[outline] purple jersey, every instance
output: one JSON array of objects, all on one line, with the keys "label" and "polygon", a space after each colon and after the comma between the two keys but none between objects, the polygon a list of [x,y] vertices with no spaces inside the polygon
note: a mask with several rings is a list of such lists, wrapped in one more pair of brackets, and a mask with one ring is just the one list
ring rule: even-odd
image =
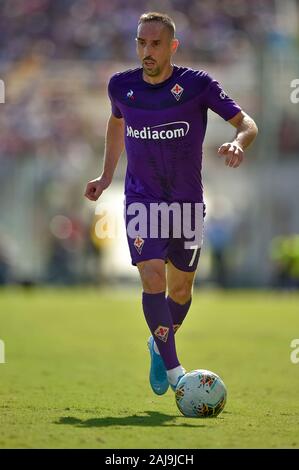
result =
[{"label": "purple jersey", "polygon": [[118,73],[111,77],[108,87],[108,91],[112,106],[113,116],[125,119],[125,143],[128,161],[125,186],[126,201],[134,200],[176,202],[203,202],[203,193],[201,173],[202,161],[202,147],[207,124],[207,114],[209,107],[227,121],[235,116],[241,109],[234,101],[225,94],[218,82],[211,78],[207,72],[174,65],[172,75],[163,82],[152,85],[143,80],[143,69],[139,68]]}]

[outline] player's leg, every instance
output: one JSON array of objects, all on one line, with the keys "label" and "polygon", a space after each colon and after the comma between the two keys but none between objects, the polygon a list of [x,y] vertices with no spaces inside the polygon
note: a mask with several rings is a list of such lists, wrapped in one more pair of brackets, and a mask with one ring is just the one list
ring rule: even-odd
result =
[{"label": "player's leg", "polygon": [[176,351],[174,336],[172,317],[169,308],[165,295],[166,289],[166,282],[165,261],[162,259],[152,259],[137,263],[143,287],[143,295],[142,300],[144,315],[166,369],[168,381],[174,389],[179,379],[185,372],[178,359]]},{"label": "player's leg", "polygon": [[168,259],[167,270],[167,287],[168,291],[167,302],[172,316],[174,332],[175,333],[182,324],[188,312],[191,305],[193,284],[196,272],[196,271],[189,272],[179,269]]},{"label": "player's leg", "polygon": [[169,308],[171,312],[175,331],[176,332],[184,320],[190,308],[192,300],[192,289],[198,263],[200,257],[203,234],[203,220],[205,216],[205,204],[194,204],[191,209],[192,222],[191,226],[197,227],[197,236],[192,243],[185,236],[184,229],[182,238],[172,238],[169,245],[168,253],[167,280],[168,295],[167,300]]}]

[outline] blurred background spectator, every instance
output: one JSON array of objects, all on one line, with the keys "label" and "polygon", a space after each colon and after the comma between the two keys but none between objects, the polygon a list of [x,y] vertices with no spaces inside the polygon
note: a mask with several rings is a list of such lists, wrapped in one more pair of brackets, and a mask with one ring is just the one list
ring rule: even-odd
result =
[{"label": "blurred background spectator", "polygon": [[[135,37],[138,18],[145,11],[157,10],[169,13],[176,22],[180,48],[174,60],[176,64],[205,69],[220,81],[229,94],[256,120],[260,130],[258,140],[248,154],[246,163],[237,171],[228,170],[216,157],[218,146],[234,136],[234,130],[213,113],[209,113],[210,123],[204,149],[204,175],[207,209],[206,233],[208,242],[203,251],[199,272],[200,284],[211,280],[222,286],[271,286],[277,269],[277,260],[268,254],[272,238],[299,233],[298,197],[299,105],[290,101],[290,82],[299,75],[299,1],[281,2],[274,0],[161,0],[157,1],[131,0],[60,0],[3,0],[0,4],[0,78],[5,84],[5,103],[0,105],[0,233],[6,234],[0,240],[0,284],[22,282],[66,284],[97,283],[106,280],[134,280],[137,272],[130,265],[129,255],[123,237],[111,244],[98,241],[93,222],[95,206],[83,197],[86,182],[99,174],[102,163],[105,127],[111,109],[106,90],[109,77],[116,71],[139,66],[135,52]],[[107,194],[107,200],[114,200],[114,211],[122,211],[122,188],[126,164],[124,156],[119,164],[113,186]],[[222,199],[222,206],[230,207],[229,218],[214,212],[215,198]]]}]

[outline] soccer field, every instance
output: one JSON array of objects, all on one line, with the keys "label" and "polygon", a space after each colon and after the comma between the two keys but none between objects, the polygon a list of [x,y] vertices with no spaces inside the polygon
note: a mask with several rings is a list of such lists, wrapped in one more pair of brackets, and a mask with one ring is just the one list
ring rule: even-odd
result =
[{"label": "soccer field", "polygon": [[298,295],[294,293],[196,291],[192,307],[184,325],[177,335],[178,354],[187,370],[199,368],[211,369],[222,377],[228,387],[228,401],[222,414],[213,419],[192,419],[181,416],[175,404],[173,391],[169,391],[161,397],[153,395],[148,382],[149,358],[146,343],[149,334],[141,308],[139,291],[108,291],[83,289],[61,290],[7,290],[0,292],[0,337],[5,343],[5,364],[0,364],[1,448],[224,448],[299,448],[298,422],[299,418],[299,365],[290,361],[292,339],[299,337]]}]

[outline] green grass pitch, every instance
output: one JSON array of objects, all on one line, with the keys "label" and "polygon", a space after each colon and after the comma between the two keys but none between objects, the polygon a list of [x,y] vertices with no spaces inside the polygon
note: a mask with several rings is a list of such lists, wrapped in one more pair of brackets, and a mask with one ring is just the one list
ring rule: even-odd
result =
[{"label": "green grass pitch", "polygon": [[177,348],[182,364],[189,370],[200,368],[210,369],[222,377],[228,387],[228,401],[222,414],[213,419],[192,419],[181,416],[175,404],[173,392],[169,391],[161,398],[152,393],[148,382],[149,356],[146,345],[148,332],[141,308],[140,292],[84,289],[36,290],[28,291],[9,289],[0,292],[0,337],[5,343],[5,364],[0,364],[0,448],[104,448],[108,449],[143,448],[299,448],[298,422],[299,418],[299,364],[293,364],[290,359],[292,339],[299,337],[299,295],[294,293],[196,291],[191,309],[184,325],[177,335]]}]

